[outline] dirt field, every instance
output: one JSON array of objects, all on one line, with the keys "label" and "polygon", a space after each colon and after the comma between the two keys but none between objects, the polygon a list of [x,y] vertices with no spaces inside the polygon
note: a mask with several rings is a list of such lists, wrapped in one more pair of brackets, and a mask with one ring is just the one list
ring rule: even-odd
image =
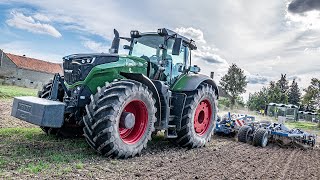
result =
[{"label": "dirt field", "polygon": [[[40,131],[25,141],[14,140],[11,136],[4,133],[0,136],[0,178],[27,179],[44,179],[48,178],[57,179],[63,178],[70,179],[164,179],[320,179],[320,174],[319,170],[320,162],[320,147],[304,150],[293,148],[281,148],[276,145],[269,145],[265,148],[259,148],[246,144],[236,142],[234,139],[214,136],[211,142],[205,148],[188,150],[183,148],[176,147],[160,137],[149,143],[148,149],[143,152],[141,157],[137,157],[125,160],[120,160],[105,158],[95,154],[90,148],[86,146],[76,149],[74,153],[86,151],[90,152],[81,158],[81,164],[75,164],[79,161],[72,159],[65,164],[49,165],[47,169],[36,171],[25,171],[21,168],[29,161],[38,162],[40,158],[34,157],[31,160],[29,156],[22,153],[13,154],[23,147],[27,147],[28,152],[45,152],[53,149],[59,153],[68,152],[69,154],[71,150],[64,149],[64,144],[69,144],[77,146],[71,143],[77,142],[84,143],[82,139],[75,141],[66,139],[64,140],[46,139],[42,142],[36,138],[42,138],[45,136]],[[20,121],[10,117],[10,109],[11,101],[0,101],[0,129],[14,127],[31,128],[36,129],[31,125]],[[59,169],[61,166],[66,168],[60,171],[56,171],[53,169]],[[40,154],[41,159],[47,157]],[[5,163],[1,163],[1,155]]]}]

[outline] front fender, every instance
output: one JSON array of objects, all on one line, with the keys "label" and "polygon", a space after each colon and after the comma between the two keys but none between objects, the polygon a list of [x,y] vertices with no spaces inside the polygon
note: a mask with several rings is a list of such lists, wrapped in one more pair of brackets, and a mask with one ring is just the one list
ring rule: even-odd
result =
[{"label": "front fender", "polygon": [[160,128],[161,118],[161,102],[158,90],[157,89],[153,82],[147,77],[143,74],[137,73],[132,73],[120,72],[120,75],[128,79],[134,80],[142,83],[146,85],[153,94],[154,97],[156,101],[156,106],[157,110],[156,117],[158,120],[158,125]]},{"label": "front fender", "polygon": [[217,98],[219,98],[219,90],[217,85],[213,79],[205,75],[199,74],[185,74],[172,86],[171,90],[175,92],[193,91],[196,90],[199,85],[204,82],[205,83],[212,85],[213,89],[214,88]]}]

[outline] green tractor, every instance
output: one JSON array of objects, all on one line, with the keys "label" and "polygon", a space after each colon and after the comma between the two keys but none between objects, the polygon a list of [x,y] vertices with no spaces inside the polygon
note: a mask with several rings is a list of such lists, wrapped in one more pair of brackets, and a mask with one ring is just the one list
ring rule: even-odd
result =
[{"label": "green tractor", "polygon": [[[98,54],[76,54],[64,57],[63,62],[64,77],[56,74],[51,82],[43,87],[43,90],[39,92],[39,98],[33,97],[15,97],[11,115],[22,120],[38,125],[48,134],[71,137],[84,136],[88,144],[99,153],[106,156],[122,158],[132,157],[140,154],[142,149],[146,147],[154,132],[164,130],[166,138],[178,145],[189,148],[203,147],[211,138],[217,113],[218,87],[211,77],[199,74],[200,68],[195,65],[191,65],[191,51],[197,49],[195,42],[165,28],[152,33],[141,33],[137,31],[131,31],[130,37],[120,37],[118,32],[114,30],[115,36],[108,54],[104,53]],[[124,49],[128,51],[128,55],[118,55],[120,40],[129,41],[128,45],[124,45]]]}]

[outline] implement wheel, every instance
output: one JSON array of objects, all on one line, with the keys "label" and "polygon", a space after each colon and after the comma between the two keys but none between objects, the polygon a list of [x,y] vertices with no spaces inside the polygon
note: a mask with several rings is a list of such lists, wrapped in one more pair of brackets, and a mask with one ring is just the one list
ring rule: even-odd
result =
[{"label": "implement wheel", "polygon": [[178,137],[173,141],[183,147],[193,148],[197,147],[201,147],[205,145],[211,138],[213,130],[215,126],[215,120],[217,116],[216,97],[215,92],[211,86],[207,84],[202,84],[193,92],[186,92],[187,96],[185,106],[183,112],[181,123],[181,130],[177,132]]},{"label": "implement wheel", "polygon": [[155,101],[151,91],[144,85],[138,82],[130,80],[123,80],[111,83],[101,88],[98,88],[98,92],[94,95],[91,96],[91,103],[85,107],[87,114],[84,118],[84,134],[89,145],[99,153],[106,156],[124,158],[133,157],[141,153],[142,149],[146,148],[148,140],[151,140],[151,135],[154,130],[154,124],[156,120],[155,113],[156,115]]},{"label": "implement wheel", "polygon": [[257,130],[254,135],[253,140],[253,145],[256,146],[266,147],[268,143],[268,131],[265,129],[260,128],[260,129]]},{"label": "implement wheel", "polygon": [[252,128],[249,126],[245,126],[247,125],[243,126],[239,129],[238,136],[238,141],[240,142],[247,143],[250,139],[249,140],[250,135],[252,132]]},{"label": "implement wheel", "polygon": [[[74,116],[73,118],[70,114],[65,114],[65,121],[62,127],[60,128],[56,128],[46,127],[40,126],[40,127],[46,134],[61,137],[65,137],[70,138],[75,137],[79,137],[83,135],[83,132],[82,127],[81,127],[74,122],[73,121]],[[48,99],[50,95],[52,86],[53,85],[52,82],[48,83],[49,84],[44,85],[42,90],[38,92],[38,97]],[[61,103],[63,101],[64,93],[64,91],[61,85],[59,85],[58,90],[58,99]]]}]

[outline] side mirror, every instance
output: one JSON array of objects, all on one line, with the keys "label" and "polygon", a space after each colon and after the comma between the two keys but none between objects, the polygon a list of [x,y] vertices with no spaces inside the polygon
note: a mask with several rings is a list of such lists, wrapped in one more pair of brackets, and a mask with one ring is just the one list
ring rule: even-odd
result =
[{"label": "side mirror", "polygon": [[124,49],[128,50],[132,50],[132,47],[128,45],[124,45],[123,48]]},{"label": "side mirror", "polygon": [[182,44],[182,38],[176,38],[174,43],[173,46],[172,51],[172,55],[180,55],[180,52]]},{"label": "side mirror", "polygon": [[197,74],[198,73],[199,73],[201,69],[199,69],[201,68],[196,65],[193,66],[191,66],[189,71]]},{"label": "side mirror", "polygon": [[111,48],[109,50],[110,53],[118,53],[120,41],[119,33],[115,28],[114,30],[114,34],[115,36],[112,42]]}]

